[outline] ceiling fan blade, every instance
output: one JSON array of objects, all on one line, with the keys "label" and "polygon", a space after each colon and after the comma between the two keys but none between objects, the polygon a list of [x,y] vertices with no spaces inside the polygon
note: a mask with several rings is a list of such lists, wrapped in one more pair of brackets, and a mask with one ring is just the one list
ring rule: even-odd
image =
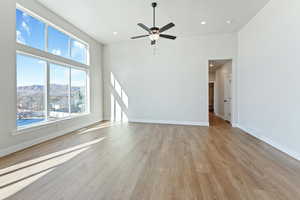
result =
[{"label": "ceiling fan blade", "polygon": [[150,35],[141,35],[139,36],[131,37],[131,39],[138,39],[139,38],[148,37]]},{"label": "ceiling fan blade", "polygon": [[155,39],[154,41],[153,39],[151,42],[151,45],[155,45],[156,43]]},{"label": "ceiling fan blade", "polygon": [[174,40],[178,37],[169,35],[161,34],[160,33],[160,37],[168,39],[170,39]]},{"label": "ceiling fan blade", "polygon": [[170,23],[166,25],[161,28],[160,28],[159,32],[161,33],[175,26],[175,24],[174,23]]},{"label": "ceiling fan blade", "polygon": [[148,32],[151,33],[151,32],[150,28],[145,25],[141,23],[136,24]]}]

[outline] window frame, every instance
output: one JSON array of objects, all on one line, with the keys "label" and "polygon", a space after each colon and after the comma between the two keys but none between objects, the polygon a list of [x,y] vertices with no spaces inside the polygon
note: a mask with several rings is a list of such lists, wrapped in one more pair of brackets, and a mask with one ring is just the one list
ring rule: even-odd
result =
[{"label": "window frame", "polygon": [[[17,123],[15,123],[16,129],[15,134],[21,133],[25,130],[29,129],[42,127],[51,124],[67,120],[84,116],[90,114],[90,64],[90,49],[89,44],[67,32],[63,30],[63,29],[44,19],[38,15],[16,3],[16,8],[42,22],[45,23],[45,30],[44,34],[45,40],[45,48],[46,49],[42,50],[25,45],[20,43],[16,40],[16,52],[15,56],[20,55],[40,59],[46,62],[46,72],[45,76],[46,80],[45,97],[45,120],[41,122],[31,124],[22,126],[17,126]],[[83,70],[86,74],[85,83],[85,105],[85,112],[76,115],[72,115],[71,109],[69,109],[69,116],[53,120],[48,120],[49,114],[49,98],[50,76],[50,63],[56,64],[64,67],[68,68],[69,72],[69,97],[71,94],[71,69]],[[86,58],[87,63],[86,64],[67,58],[53,54],[48,51],[48,27],[49,25],[65,34],[70,37],[69,42],[69,55],[70,53],[70,42],[72,39],[77,41],[85,45],[87,49],[87,53]],[[17,85],[15,95],[17,100]],[[70,96],[69,99],[69,107],[71,107],[70,102]],[[17,115],[15,115],[15,122],[17,119]],[[15,68],[17,68],[17,62]],[[17,82],[17,77],[16,78],[16,84]],[[17,75],[15,72],[15,77]],[[17,102],[14,104],[17,105]]]}]

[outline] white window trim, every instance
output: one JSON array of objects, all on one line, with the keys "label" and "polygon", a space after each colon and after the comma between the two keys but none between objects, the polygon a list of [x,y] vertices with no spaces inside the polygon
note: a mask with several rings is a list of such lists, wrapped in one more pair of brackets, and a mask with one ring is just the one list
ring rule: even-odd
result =
[{"label": "white window trim", "polygon": [[[90,55],[90,49],[89,44],[69,33],[45,19],[41,18],[40,16],[25,8],[18,4],[16,4],[16,8],[39,20],[45,24],[45,49],[43,50],[38,49],[16,42],[16,55],[18,54],[27,56],[43,60],[47,62],[46,71],[46,86],[45,91],[46,95],[45,102],[46,119],[45,121],[29,125],[21,126],[16,125],[16,129],[13,133],[13,135],[18,135],[30,131],[35,130],[55,124],[64,121],[80,117],[86,116],[90,114],[90,75],[89,71]],[[50,63],[57,64],[69,68],[70,74],[71,74],[71,69],[75,69],[82,70],[86,72],[86,111],[77,115],[72,115],[69,109],[70,116],[54,120],[48,120],[48,116],[49,96],[49,87],[48,89],[50,79],[49,74],[49,69]],[[71,39],[76,40],[84,44],[87,48],[87,53],[86,58],[87,64],[85,64],[60,56],[47,52],[48,46],[48,27],[49,25],[65,34],[70,37],[69,42],[69,55],[71,52],[70,45]],[[69,97],[69,108],[71,107],[70,103],[71,99]],[[69,83],[71,87],[71,76],[70,78]],[[69,86],[69,91],[71,88]],[[17,95],[17,93],[14,94]]]},{"label": "white window trim", "polygon": [[89,116],[90,113],[84,113],[79,115],[73,116],[71,116],[55,120],[39,122],[40,123],[31,124],[33,125],[22,126],[18,128],[14,131],[13,130],[12,135],[18,135],[26,133],[29,133],[33,131],[37,131],[43,128],[50,127],[59,123],[75,119],[84,117]]}]

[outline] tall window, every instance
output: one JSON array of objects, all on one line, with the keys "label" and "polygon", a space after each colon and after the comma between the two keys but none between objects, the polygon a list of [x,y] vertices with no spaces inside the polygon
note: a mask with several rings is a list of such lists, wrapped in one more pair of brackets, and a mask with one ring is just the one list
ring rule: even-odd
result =
[{"label": "tall window", "polygon": [[83,113],[87,110],[86,97],[86,84],[87,80],[86,78],[87,76],[85,71],[83,71],[76,69],[71,69],[71,111],[72,115],[77,115],[81,113]]},{"label": "tall window", "polygon": [[[60,120],[69,117],[81,115],[88,112],[88,100],[87,96],[88,86],[87,82],[88,70],[88,45],[57,29],[51,24],[42,20],[38,17],[29,14],[29,12],[16,8],[16,40],[17,44],[16,63],[17,89],[16,93],[17,97],[17,127],[23,127],[30,126],[49,121]],[[59,57],[65,57],[64,62]]]},{"label": "tall window", "polygon": [[29,57],[21,55],[17,55],[17,125],[20,126],[26,125],[43,121],[46,119],[46,108],[45,104],[46,90],[46,62],[42,60]]},{"label": "tall window", "polygon": [[69,90],[70,86],[69,83],[70,73],[70,69],[59,65],[54,64],[50,64],[50,77],[49,98],[49,109],[48,107],[49,112],[49,116],[52,118],[61,118],[69,116],[69,102],[70,94]]}]

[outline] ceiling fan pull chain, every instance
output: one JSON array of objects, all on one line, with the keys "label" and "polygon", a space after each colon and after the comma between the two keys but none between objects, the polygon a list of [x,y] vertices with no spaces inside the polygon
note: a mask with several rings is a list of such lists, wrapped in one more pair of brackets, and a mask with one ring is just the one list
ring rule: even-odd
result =
[{"label": "ceiling fan pull chain", "polygon": [[157,45],[151,45],[153,49],[153,55],[154,57],[157,53]]}]

